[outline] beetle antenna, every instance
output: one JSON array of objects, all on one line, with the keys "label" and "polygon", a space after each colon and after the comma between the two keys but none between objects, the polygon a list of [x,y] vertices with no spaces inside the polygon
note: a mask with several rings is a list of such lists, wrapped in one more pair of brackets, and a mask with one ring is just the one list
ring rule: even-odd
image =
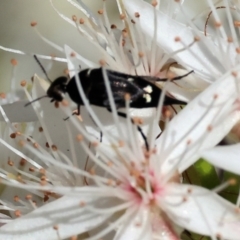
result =
[{"label": "beetle antenna", "polygon": [[43,98],[48,97],[48,95],[44,95],[44,96],[39,97],[31,101],[26,104],[25,103],[25,107],[26,107],[35,102]]},{"label": "beetle antenna", "polygon": [[179,80],[189,75],[195,71],[193,70],[191,70],[191,71],[183,75],[172,78],[171,81],[175,80]]},{"label": "beetle antenna", "polygon": [[52,83],[52,82],[48,76],[47,72],[46,71],[41,63],[37,57],[38,56],[34,54],[34,56],[33,54],[34,58],[40,67],[43,72],[50,83]]}]

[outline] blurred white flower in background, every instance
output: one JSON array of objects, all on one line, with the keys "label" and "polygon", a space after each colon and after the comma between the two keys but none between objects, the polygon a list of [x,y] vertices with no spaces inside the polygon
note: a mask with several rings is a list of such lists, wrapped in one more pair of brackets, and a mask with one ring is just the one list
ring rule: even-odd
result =
[{"label": "blurred white flower in background", "polygon": [[[190,20],[196,15],[187,1],[182,5],[173,1],[163,2],[168,7],[160,7],[169,15],[165,15],[153,6],[142,1],[123,1],[129,17],[120,7],[121,19],[109,24],[104,7],[97,7],[94,14],[84,8],[91,24],[73,8],[66,13],[64,8],[54,1],[55,12],[50,6],[52,1],[44,3],[50,16],[58,14],[64,18],[67,14],[70,23],[60,20],[55,29],[51,27],[51,36],[44,32],[48,29],[42,26],[42,11],[38,21],[35,15],[27,20],[27,26],[33,19],[39,23],[35,27],[45,37],[54,42],[53,46],[62,50],[53,53],[68,64],[69,73],[72,77],[80,64],[82,68],[104,65],[114,70],[134,74],[166,77],[168,64],[176,61],[183,66],[171,66],[171,70],[178,73],[194,69],[195,73],[177,87],[172,83],[166,84],[165,89],[177,98],[192,100],[180,113],[169,122],[169,114],[164,115],[167,121],[166,127],[161,136],[155,141],[155,137],[159,134],[158,121],[162,106],[150,113],[145,131],[150,145],[150,152],[146,151],[143,141],[130,121],[116,118],[103,109],[98,110],[100,114],[105,115],[96,129],[92,129],[92,119],[86,120],[89,110],[88,106],[82,123],[73,118],[66,122],[61,119],[70,114],[70,108],[63,107],[64,113],[57,109],[46,98],[36,104],[36,114],[40,122],[12,124],[5,115],[6,125],[1,133],[1,146],[4,160],[1,165],[1,176],[3,184],[12,185],[25,190],[18,194],[7,189],[1,197],[2,209],[9,211],[12,218],[26,215],[13,221],[3,212],[2,223],[8,223],[0,229],[3,239],[42,239],[43,234],[46,239],[60,239],[83,233],[94,239],[102,238],[114,239],[179,239],[179,232],[174,225],[215,238],[239,239],[239,215],[235,206],[220,198],[216,193],[235,181],[230,181],[211,191],[200,187],[183,185],[178,176],[202,156],[208,159],[218,166],[240,173],[235,169],[227,167],[229,161],[237,162],[237,152],[231,159],[223,158],[221,162],[217,162],[219,147],[213,148],[229,131],[239,119],[238,50],[237,39],[233,37],[232,41],[226,41],[225,34],[220,25],[216,24],[221,34],[209,35],[214,33],[214,28],[210,29],[206,38],[199,30],[207,18],[197,17],[198,30]],[[36,72],[43,75],[32,57],[20,57],[16,55],[19,62],[14,68],[17,86],[22,79],[29,79]],[[53,49],[37,36],[36,41],[42,45],[43,49],[30,45],[35,39],[24,36],[22,45],[18,40],[5,47],[22,50],[31,53],[39,53],[49,56]],[[35,78],[33,98],[44,95],[46,87],[42,89],[43,81]],[[48,71],[57,66],[54,60],[52,68],[51,62],[42,60]],[[77,25],[84,38],[75,30],[70,32],[69,24]],[[50,75],[51,79],[64,73],[51,71]],[[209,84],[213,84],[196,98],[193,98]],[[98,142],[100,129],[103,133],[103,143]],[[34,62],[35,66],[24,63],[23,59]],[[178,21],[191,25],[188,28]],[[4,52],[2,58],[5,62],[7,58]],[[108,121],[115,122],[113,135],[113,126]],[[139,110],[140,117],[146,116]],[[211,11],[209,6],[205,16]],[[234,0],[231,6],[236,8]],[[60,30],[57,35],[52,32]],[[62,70],[67,66],[60,65]],[[195,88],[199,91],[190,91]],[[227,148],[219,150],[224,152]],[[39,7],[44,7],[42,2]]]},{"label": "blurred white flower in background", "polygon": [[[0,45],[11,48],[29,52],[40,53],[44,55],[56,54],[62,57],[64,55],[58,52],[57,52],[50,46],[44,43],[34,31],[30,24],[33,20],[39,23],[39,29],[44,36],[49,38],[58,45],[63,46],[65,43],[72,42],[72,47],[85,56],[86,56],[93,61],[96,57],[93,50],[88,49],[88,45],[74,28],[69,27],[69,25],[58,16],[51,6],[50,1],[46,0],[41,1],[35,0],[28,0],[20,2],[11,1],[1,1],[0,6],[0,14],[1,26],[0,30],[1,38]],[[38,66],[35,62],[32,57],[22,57],[17,55],[9,54],[3,51],[0,51],[0,60],[1,70],[0,74],[2,91],[9,90],[9,84],[11,77],[11,69],[10,60],[13,58],[17,58],[19,65],[16,74],[18,82],[23,79],[30,79],[34,73],[41,73]],[[54,4],[69,17],[75,14],[81,14],[65,0],[61,0],[59,1],[54,1]],[[102,1],[88,0],[84,1],[91,9],[95,14],[102,6]],[[66,66],[63,64],[59,64],[55,63],[54,67],[50,75],[53,79],[61,73]],[[115,1],[108,1],[108,14],[111,16],[115,15],[117,11],[117,7]],[[7,82],[5,86],[3,87],[4,82]]]}]

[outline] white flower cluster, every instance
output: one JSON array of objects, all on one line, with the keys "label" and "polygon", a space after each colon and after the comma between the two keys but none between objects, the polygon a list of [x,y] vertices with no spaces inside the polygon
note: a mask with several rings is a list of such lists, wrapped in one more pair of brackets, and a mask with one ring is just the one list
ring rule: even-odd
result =
[{"label": "white flower cluster", "polygon": [[[51,33],[47,38],[40,33],[37,22],[30,23],[42,41],[57,52],[56,56],[36,54],[40,62],[44,61],[46,72],[50,72],[56,62],[66,63],[68,69],[65,73],[71,81],[76,81],[76,88],[81,94],[81,103],[72,101],[66,95],[63,101],[51,101],[47,92],[50,84],[36,74],[32,82],[21,81],[21,91],[17,90],[16,59],[11,61],[13,67],[11,93],[1,93],[0,118],[1,122],[0,143],[1,154],[0,171],[1,190],[0,201],[0,239],[16,239],[57,240],[62,239],[157,240],[178,240],[184,231],[191,237],[191,232],[210,237],[215,240],[227,239],[232,240],[240,240],[240,196],[234,205],[217,194],[228,186],[236,184],[235,179],[231,179],[210,190],[200,186],[184,183],[182,177],[184,172],[202,157],[217,167],[240,175],[240,143],[224,146],[216,146],[240,120],[240,66],[239,25],[240,7],[238,1],[230,0],[217,1],[206,0],[206,9],[194,17],[189,6],[184,1],[170,0],[161,2],[156,0],[149,3],[142,0],[115,0],[119,10],[119,19],[115,24],[111,24],[107,12],[106,1],[102,1],[102,8],[95,14],[80,0],[66,0],[82,17],[74,15],[70,19],[56,6],[54,0],[49,0],[52,9],[81,36],[80,40],[88,42],[88,52],[95,51],[95,60],[84,57],[72,48],[72,44],[76,45],[76,38],[62,46],[51,41]],[[138,76],[153,82],[162,93],[156,108],[130,108],[134,101],[126,90],[121,99],[125,104],[125,108],[119,110],[116,96],[111,84],[110,71],[114,74],[125,73],[131,83],[131,76]],[[100,107],[91,105],[86,91],[80,83],[78,72],[89,69],[88,73],[99,67],[99,80],[104,86],[105,92],[95,91],[96,98],[105,93],[111,112],[100,102]],[[0,49],[9,52],[11,56],[22,55],[34,56],[33,51],[26,52],[1,45]],[[166,106],[165,96],[187,102],[186,107]],[[71,116],[73,107],[80,103],[80,116]],[[193,70],[191,74],[179,80],[172,80],[177,76],[183,75]],[[26,103],[38,98],[43,98],[26,107]],[[59,84],[54,90],[62,96]],[[119,111],[126,114],[126,118],[119,117]],[[22,90],[24,90],[27,101],[23,98]],[[168,80],[163,82],[156,81],[164,78]],[[226,17],[224,23],[220,13]],[[185,19],[183,24],[177,19]],[[61,29],[65,33],[68,29]]]}]

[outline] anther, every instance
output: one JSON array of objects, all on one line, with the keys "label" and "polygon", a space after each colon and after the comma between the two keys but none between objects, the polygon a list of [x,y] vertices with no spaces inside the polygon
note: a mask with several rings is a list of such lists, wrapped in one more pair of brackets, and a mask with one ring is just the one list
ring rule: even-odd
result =
[{"label": "anther", "polygon": [[45,186],[47,183],[47,181],[45,180],[41,180],[40,183],[41,186]]},{"label": "anther", "polygon": [[17,202],[21,199],[16,195],[15,197],[14,195],[14,201]]},{"label": "anther", "polygon": [[222,26],[221,22],[215,22],[214,26],[215,24],[215,28],[216,26],[218,28]]},{"label": "anther", "polygon": [[167,108],[163,108],[162,112],[163,116],[167,119],[169,119],[173,116],[172,115],[171,111]]},{"label": "anther", "polygon": [[34,144],[33,142],[33,147],[36,148],[40,147],[39,146],[39,144],[35,142]]},{"label": "anther", "polygon": [[113,186],[114,185],[114,181],[112,179],[108,179],[107,182],[108,187],[109,186]]},{"label": "anther", "polygon": [[144,122],[142,118],[139,118],[138,123],[140,125],[142,125]]},{"label": "anther", "polygon": [[236,207],[234,210],[235,213],[240,214],[240,208]]},{"label": "anther", "polygon": [[228,180],[229,185],[236,185],[237,182],[236,179],[233,178]]},{"label": "anther", "polygon": [[122,34],[123,38],[127,38],[128,36],[128,32],[126,31],[122,31]]},{"label": "anther", "polygon": [[31,27],[35,27],[37,24],[37,22],[35,21],[33,21],[30,23]]},{"label": "anther", "polygon": [[41,127],[40,126],[38,130],[40,131],[38,132],[43,132],[43,128]]},{"label": "anther", "polygon": [[152,154],[157,154],[157,148],[155,146],[152,150]]},{"label": "anther", "polygon": [[153,0],[151,4],[154,8],[155,7],[158,5],[158,2],[155,0]]},{"label": "anther", "polygon": [[20,210],[16,210],[15,212],[14,210],[14,213],[16,217],[20,217],[21,215],[21,214]]},{"label": "anther", "polygon": [[29,195],[26,195],[25,199],[27,200],[31,200],[32,199],[32,195],[31,194],[27,194]]},{"label": "anther", "polygon": [[78,134],[76,138],[78,142],[80,142],[84,139],[82,135],[80,134]]},{"label": "anther", "polygon": [[139,57],[142,58],[144,57],[144,53],[140,51],[138,54]]},{"label": "anther", "polygon": [[29,169],[30,172],[35,172],[35,168],[31,167]]},{"label": "anther", "polygon": [[140,16],[139,12],[135,12],[134,16],[137,18],[141,17]]},{"label": "anther", "polygon": [[80,24],[84,24],[85,22],[83,18],[80,18],[79,21]]},{"label": "anther", "polygon": [[187,202],[188,198],[187,197],[183,197],[182,202]]},{"label": "anther", "polygon": [[81,206],[79,207],[83,207],[87,204],[83,201],[81,201],[79,205]]},{"label": "anther", "polygon": [[13,66],[16,66],[18,63],[16,59],[11,59],[11,61],[10,61]]},{"label": "anther", "polygon": [[8,164],[9,166],[13,166],[14,164],[14,162],[9,159],[8,160]]},{"label": "anther", "polygon": [[58,230],[60,228],[56,225],[54,225],[53,228],[54,230]]},{"label": "anther", "polygon": [[123,20],[127,17],[123,14],[120,14],[120,19]]},{"label": "anther", "polygon": [[105,66],[106,65],[106,61],[103,59],[99,60],[100,67],[101,66]]},{"label": "anther", "polygon": [[123,147],[125,145],[123,140],[119,140],[118,143],[119,147]]},{"label": "anther", "polygon": [[99,9],[101,10],[98,10],[98,14],[102,15],[103,13],[103,9]]},{"label": "anther", "polygon": [[96,172],[95,171],[92,167],[89,171],[89,172],[91,175],[95,175]]},{"label": "anther", "polygon": [[91,143],[93,147],[97,147],[99,144],[99,142],[95,141]]},{"label": "anther", "polygon": [[16,137],[16,133],[11,133],[10,136],[10,138],[15,139]]},{"label": "anther", "polygon": [[171,80],[177,76],[173,73],[169,71],[167,74],[167,78]]},{"label": "anther", "polygon": [[69,106],[69,102],[65,99],[64,98],[61,102],[61,105],[65,107]]},{"label": "anther", "polygon": [[138,222],[136,223],[135,224],[136,227],[141,227],[143,225],[139,222]]},{"label": "anther", "polygon": [[46,176],[44,175],[43,176],[42,175],[40,179],[42,180],[40,181],[46,181]]},{"label": "anther", "polygon": [[50,55],[53,60],[56,58],[56,55],[53,53],[51,54]]},{"label": "anther", "polygon": [[130,101],[131,97],[132,96],[128,93],[127,93],[124,95],[125,101]]},{"label": "anther", "polygon": [[207,127],[207,131],[210,132],[212,131],[213,127],[214,126],[210,125]]},{"label": "anther", "polygon": [[22,80],[20,83],[21,86],[24,87],[28,84],[27,83],[26,80]]},{"label": "anther", "polygon": [[74,22],[77,22],[77,18],[75,14],[74,16],[73,14],[72,19]]},{"label": "anther", "polygon": [[53,144],[51,147],[53,151],[57,151],[58,150],[56,145]]},{"label": "anther", "polygon": [[21,136],[23,134],[19,131],[17,131],[16,134],[17,136]]},{"label": "anther", "polygon": [[22,158],[21,157],[19,164],[21,166],[25,166],[26,162],[27,162],[26,159]]},{"label": "anther", "polygon": [[233,42],[233,38],[232,37],[228,37],[227,39],[228,43],[232,43]]},{"label": "anther", "polygon": [[42,167],[39,171],[40,173],[45,175],[46,174],[46,170],[43,168]]},{"label": "anther", "polygon": [[182,39],[178,36],[177,35],[174,39],[175,42],[180,42],[181,40]]},{"label": "anther", "polygon": [[46,195],[44,195],[43,201],[44,203],[48,201],[49,199],[50,198]]},{"label": "anther", "polygon": [[[146,159],[149,159],[151,155],[151,152],[149,151],[144,151],[144,155]],[[146,165],[146,162],[144,162],[144,165]]]},{"label": "anther", "polygon": [[118,27],[114,24],[112,24],[111,27],[111,29],[116,29]]},{"label": "anther", "polygon": [[63,73],[66,75],[69,75],[69,69],[65,68],[67,69],[64,69]]},{"label": "anther", "polygon": [[6,94],[4,93],[0,93],[0,97],[1,99],[5,99],[6,98]]},{"label": "anther", "polygon": [[70,55],[70,57],[75,57],[76,55],[76,53],[75,52],[71,52]]},{"label": "anther", "polygon": [[240,47],[236,48],[236,51],[239,55],[240,53],[240,48],[238,48]]},{"label": "anther", "polygon": [[236,27],[240,27],[240,21],[234,21],[234,26]]},{"label": "anther", "polygon": [[195,42],[199,42],[200,41],[200,37],[199,36],[195,36],[194,39]]},{"label": "anther", "polygon": [[109,167],[112,167],[113,165],[112,161],[108,161],[107,164]]}]

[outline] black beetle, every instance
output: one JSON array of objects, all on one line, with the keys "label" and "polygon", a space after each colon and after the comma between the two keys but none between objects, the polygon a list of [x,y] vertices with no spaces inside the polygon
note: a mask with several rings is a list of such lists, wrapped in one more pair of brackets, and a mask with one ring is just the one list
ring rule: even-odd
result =
[{"label": "black beetle", "polygon": [[[114,101],[117,109],[125,107],[125,97],[128,93],[130,97],[130,108],[146,108],[157,107],[162,91],[155,83],[158,81],[167,81],[168,79],[163,79],[155,77],[131,75],[111,70],[106,70]],[[107,110],[111,112],[110,102],[107,93],[102,68],[96,68],[94,69],[86,69],[78,72],[78,76],[83,90],[90,104],[97,106],[106,108]],[[51,98],[51,102],[55,101],[59,102],[63,100],[65,93],[68,93],[70,97],[78,106],[78,114],[80,114],[80,106],[84,104],[76,83],[76,75],[69,80],[67,77],[61,76],[52,82],[48,77],[46,72],[35,55],[34,57],[42,69],[51,84],[47,91],[46,95],[29,102],[28,105],[44,97],[48,97]],[[184,105],[187,103],[165,95],[163,105]],[[187,76],[194,71],[192,71],[184,75],[173,78],[172,80],[177,80]],[[121,112],[117,112],[119,116],[126,117],[126,114]],[[144,139],[146,140],[146,138],[138,125],[138,129],[141,133]]]}]

